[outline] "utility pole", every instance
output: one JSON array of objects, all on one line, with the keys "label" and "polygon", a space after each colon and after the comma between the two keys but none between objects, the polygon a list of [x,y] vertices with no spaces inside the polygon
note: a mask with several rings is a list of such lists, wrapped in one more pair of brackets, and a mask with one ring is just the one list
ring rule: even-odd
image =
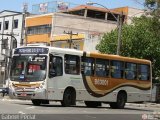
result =
[{"label": "utility pole", "polygon": [[22,23],[21,36],[21,44],[22,46],[25,42],[25,45],[27,45],[27,34],[26,30],[25,25],[26,20],[25,20],[28,8],[28,4],[27,3],[23,3],[23,10]]},{"label": "utility pole", "polygon": [[120,55],[121,47],[121,42],[122,44],[121,40],[122,30],[123,18],[123,14],[122,12],[119,16],[118,23],[118,28],[119,26],[118,31],[118,38],[117,51],[117,55]]},{"label": "utility pole", "polygon": [[73,44],[72,36],[74,35],[78,35],[78,33],[74,34],[72,31],[66,32],[64,30],[64,33],[69,35],[70,37],[69,41],[68,39],[69,47],[70,48],[72,48],[72,42]]},{"label": "utility pole", "polygon": [[87,5],[91,5],[96,4],[108,10],[108,11],[114,18],[117,22],[118,26],[117,24],[118,28],[118,34],[117,47],[117,52],[116,50],[117,53],[115,54],[120,55],[121,41],[122,25],[123,21],[123,13],[120,14],[118,20],[117,17],[109,10],[111,9],[109,9],[103,5],[95,2],[87,2]]}]

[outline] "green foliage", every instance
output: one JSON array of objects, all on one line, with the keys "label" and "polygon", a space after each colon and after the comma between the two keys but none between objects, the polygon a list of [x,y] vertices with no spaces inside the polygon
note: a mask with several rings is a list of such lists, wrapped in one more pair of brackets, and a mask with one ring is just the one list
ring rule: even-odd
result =
[{"label": "green foliage", "polygon": [[160,0],[145,0],[145,5],[147,8],[148,9],[152,10],[151,11],[151,13],[150,13],[152,16],[160,18]]},{"label": "green foliage", "polygon": [[150,8],[151,8],[155,7],[156,3],[156,0],[145,0],[145,5]]},{"label": "green foliage", "polygon": [[[142,16],[142,17],[133,19],[133,23],[130,25],[123,25],[122,30],[122,38],[121,53],[119,53],[123,56],[141,58],[151,60],[153,65],[153,74],[154,78],[156,77],[160,77],[160,22],[157,18],[149,17]],[[103,37],[101,41],[96,47],[96,49],[100,51],[101,53],[116,54],[117,43],[118,37],[118,33],[117,29],[110,32],[111,33],[106,33]]]}]

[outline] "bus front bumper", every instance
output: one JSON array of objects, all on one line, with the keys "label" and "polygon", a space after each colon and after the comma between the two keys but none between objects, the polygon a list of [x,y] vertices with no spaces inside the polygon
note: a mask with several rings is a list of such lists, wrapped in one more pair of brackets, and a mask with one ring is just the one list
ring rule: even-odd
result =
[{"label": "bus front bumper", "polygon": [[46,99],[46,90],[44,89],[37,89],[33,90],[26,90],[20,91],[22,90],[16,90],[9,93],[10,96],[17,99],[23,99],[27,100],[36,99]]}]

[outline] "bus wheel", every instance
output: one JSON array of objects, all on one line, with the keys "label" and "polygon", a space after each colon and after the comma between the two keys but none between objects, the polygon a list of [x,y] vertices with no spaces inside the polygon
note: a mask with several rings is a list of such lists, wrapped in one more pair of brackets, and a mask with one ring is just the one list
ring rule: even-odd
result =
[{"label": "bus wheel", "polygon": [[76,101],[75,103],[76,99],[76,92],[74,90],[70,89],[66,89],[63,96],[63,101],[61,101],[62,106],[66,107],[70,107],[71,105],[75,105]]},{"label": "bus wheel", "polygon": [[101,102],[91,101],[84,101],[85,105],[88,107],[95,108],[96,107],[101,106]]},{"label": "bus wheel", "polygon": [[32,101],[33,105],[38,106],[40,106],[42,102],[41,100],[33,99]]},{"label": "bus wheel", "polygon": [[110,107],[114,109],[123,109],[127,100],[127,96],[125,92],[120,92],[117,97],[117,102],[110,103]]}]

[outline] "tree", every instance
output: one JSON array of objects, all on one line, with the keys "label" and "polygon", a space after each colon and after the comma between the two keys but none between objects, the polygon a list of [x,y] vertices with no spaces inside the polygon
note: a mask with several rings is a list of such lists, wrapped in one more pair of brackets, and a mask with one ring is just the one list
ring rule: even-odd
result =
[{"label": "tree", "polygon": [[160,17],[160,0],[145,0],[145,5],[147,8],[147,9],[151,10],[151,15],[153,15],[155,17]]},{"label": "tree", "polygon": [[[122,38],[121,53],[119,53],[123,56],[131,57],[142,58],[147,59],[152,61],[153,67],[153,74],[154,78],[156,77],[160,77],[160,22],[159,20],[152,17],[148,17],[142,16],[142,17],[133,19],[133,23],[130,25],[125,24],[122,28]],[[98,45],[97,44],[96,49],[100,51],[102,53],[116,54],[117,43],[118,35],[118,30],[116,29],[117,30],[113,30],[109,33],[106,33],[102,38],[102,39]]]}]

